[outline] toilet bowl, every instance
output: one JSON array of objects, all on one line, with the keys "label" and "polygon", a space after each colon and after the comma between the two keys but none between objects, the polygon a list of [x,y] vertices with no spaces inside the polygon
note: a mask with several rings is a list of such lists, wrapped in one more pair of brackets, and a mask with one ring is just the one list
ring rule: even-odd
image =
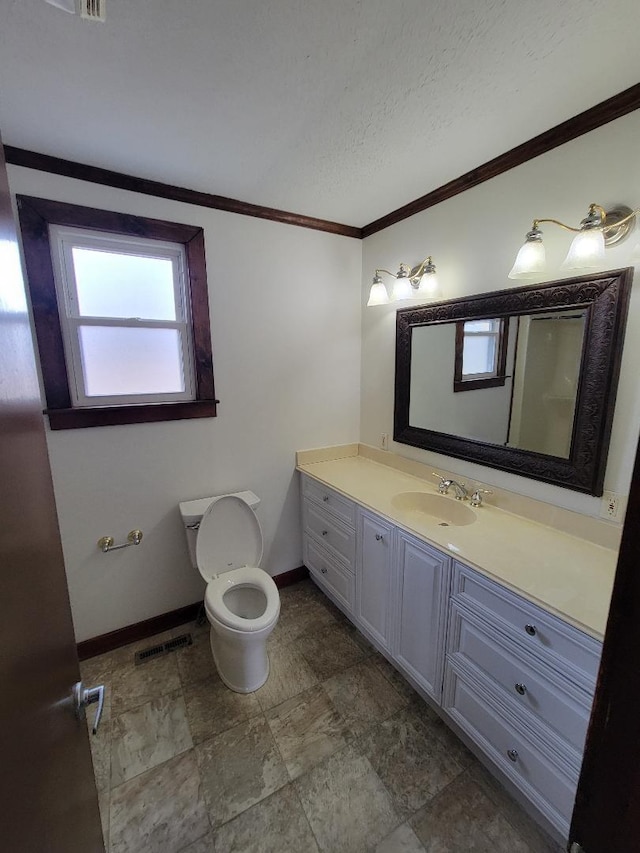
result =
[{"label": "toilet bowl", "polygon": [[180,503],[180,509],[185,527],[192,562],[207,583],[204,601],[205,610],[210,626],[210,642],[213,659],[221,679],[231,690],[241,693],[253,692],[264,684],[269,676],[269,662],[266,643],[277,622],[280,610],[279,592],[272,578],[259,567],[263,546],[262,533],[254,509],[260,501],[251,491]]}]

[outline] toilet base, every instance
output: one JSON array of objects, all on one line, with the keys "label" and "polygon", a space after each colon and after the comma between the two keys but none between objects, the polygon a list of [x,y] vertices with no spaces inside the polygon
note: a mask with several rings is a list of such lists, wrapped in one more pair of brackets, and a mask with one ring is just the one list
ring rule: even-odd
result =
[{"label": "toilet base", "polygon": [[275,624],[267,630],[249,634],[237,632],[223,625],[212,623],[210,630],[210,643],[213,659],[220,678],[227,687],[235,692],[244,694],[256,691],[265,684],[269,675],[270,667],[266,644],[267,637],[272,631]]}]

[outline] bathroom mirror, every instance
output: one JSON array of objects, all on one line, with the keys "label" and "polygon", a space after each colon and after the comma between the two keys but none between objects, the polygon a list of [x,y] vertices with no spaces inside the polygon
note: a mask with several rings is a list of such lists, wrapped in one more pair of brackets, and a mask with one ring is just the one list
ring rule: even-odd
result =
[{"label": "bathroom mirror", "polygon": [[595,495],[601,495],[612,421],[632,275],[632,268],[544,284],[515,288],[418,307],[402,308],[397,313],[394,440]]}]

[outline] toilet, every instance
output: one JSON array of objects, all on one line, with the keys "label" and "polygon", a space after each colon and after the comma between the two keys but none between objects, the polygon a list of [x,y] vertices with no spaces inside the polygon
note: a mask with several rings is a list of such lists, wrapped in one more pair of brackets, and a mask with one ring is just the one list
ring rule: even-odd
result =
[{"label": "toilet", "polygon": [[236,493],[183,502],[179,505],[186,533],[191,560],[207,583],[204,605],[210,628],[210,644],[215,665],[224,684],[235,692],[248,693],[256,690],[266,682],[269,674],[269,662],[266,643],[278,620],[280,609],[279,592],[272,578],[259,566],[263,551],[262,532],[255,511],[260,501],[252,491]]}]

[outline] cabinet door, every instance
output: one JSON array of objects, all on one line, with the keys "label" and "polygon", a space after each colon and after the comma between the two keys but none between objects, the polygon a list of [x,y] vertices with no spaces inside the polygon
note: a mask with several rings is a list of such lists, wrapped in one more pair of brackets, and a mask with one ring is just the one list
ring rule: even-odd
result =
[{"label": "cabinet door", "polygon": [[400,665],[427,693],[439,702],[442,691],[442,664],[444,653],[444,632],[449,582],[449,558],[434,549],[428,547],[406,534],[399,532],[394,576],[394,657]]},{"label": "cabinet door", "polygon": [[393,551],[393,527],[380,518],[363,510],[359,512],[356,579],[356,614],[358,622],[377,640],[378,644],[386,649],[390,648],[391,570]]}]

